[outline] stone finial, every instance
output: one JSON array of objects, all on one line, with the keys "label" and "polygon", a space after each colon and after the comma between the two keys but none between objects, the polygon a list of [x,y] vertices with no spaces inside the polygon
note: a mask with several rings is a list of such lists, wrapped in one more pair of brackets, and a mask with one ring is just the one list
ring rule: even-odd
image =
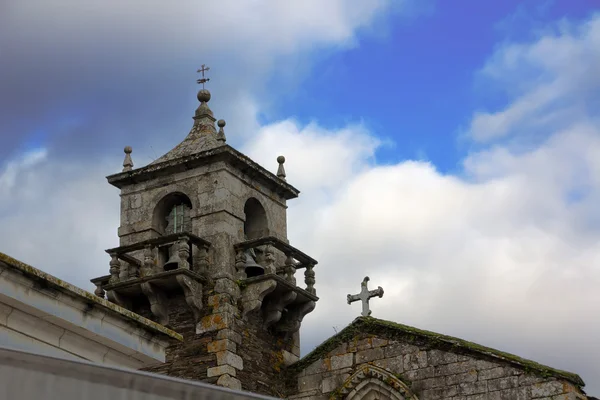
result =
[{"label": "stone finial", "polygon": [[131,156],[132,151],[132,147],[127,145],[124,149],[125,156],[123,164],[123,168],[122,172],[131,171],[134,165]]},{"label": "stone finial", "polygon": [[202,121],[208,124],[214,124],[214,119],[212,110],[209,108],[208,103],[211,98],[211,94],[207,89],[202,89],[198,91],[197,98],[199,100],[200,104],[196,110],[194,119],[198,121]]},{"label": "stone finial", "polygon": [[356,301],[361,300],[362,304],[362,316],[366,317],[371,315],[371,311],[369,308],[369,299],[373,297],[377,296],[381,298],[384,293],[383,289],[379,286],[376,290],[369,291],[367,285],[368,281],[370,280],[368,276],[363,279],[363,281],[361,284],[361,292],[356,295],[352,295],[348,294],[347,299],[348,305]]},{"label": "stone finial", "polygon": [[197,95],[197,99],[202,103],[206,103],[210,101],[211,97],[211,96],[210,92],[206,89],[202,89],[198,91]]},{"label": "stone finial", "polygon": [[277,177],[283,180],[286,180],[286,173],[284,168],[285,158],[283,155],[277,157],[277,161],[279,165],[277,172]]},{"label": "stone finial", "polygon": [[225,120],[221,119],[217,122],[219,129],[217,136],[217,141],[224,143],[226,142],[226,136],[225,138],[224,128],[226,125],[226,124]]}]

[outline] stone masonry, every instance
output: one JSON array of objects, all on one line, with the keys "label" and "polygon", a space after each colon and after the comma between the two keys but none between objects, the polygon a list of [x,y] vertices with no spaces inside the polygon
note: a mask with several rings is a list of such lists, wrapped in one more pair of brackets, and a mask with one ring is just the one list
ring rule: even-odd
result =
[{"label": "stone masonry", "polygon": [[346,329],[322,345],[289,370],[289,399],[304,400],[351,398],[362,381],[370,380],[372,389],[390,396],[381,398],[411,398],[423,400],[436,400],[440,399],[463,400],[542,399],[546,400],[587,399],[580,388],[583,383],[577,375],[552,369],[533,362],[453,338],[370,318],[359,318]]},{"label": "stone masonry", "polygon": [[[110,255],[109,274],[92,280],[98,288],[96,293],[134,312],[168,327],[183,336],[183,342],[173,342],[167,350],[166,363],[144,368],[148,371],[189,379],[199,380],[235,389],[242,389],[279,396],[284,390],[280,380],[281,369],[299,359],[299,328],[303,317],[314,309],[317,300],[313,269],[317,262],[288,243],[286,222],[287,200],[297,197],[299,191],[285,181],[284,157],[278,157],[277,174],[271,173],[225,143],[224,121],[218,121],[219,131],[214,127],[215,119],[208,105],[210,94],[206,89],[198,93],[199,106],[194,117],[194,124],[187,137],[170,151],[149,165],[135,169],[131,146],[126,147],[122,172],[107,177],[109,183],[120,189],[121,205],[120,246],[106,251]],[[306,288],[297,286],[297,270],[304,270]]]},{"label": "stone masonry", "polygon": [[[346,301],[363,300],[363,316],[300,360],[300,328],[303,318],[314,309],[317,301],[314,268],[318,262],[289,244],[287,237],[287,201],[298,196],[299,191],[287,182],[283,156],[278,157],[276,175],[226,144],[223,119],[217,122],[208,106],[211,94],[203,89],[198,92],[199,105],[195,113],[193,126],[186,138],[171,150],[147,166],[135,169],[131,146],[126,146],[122,172],[107,177],[109,183],[120,190],[121,202],[120,247],[106,250],[109,256],[109,274],[93,279],[97,295],[151,320],[177,333],[183,340],[172,340],[166,351],[166,362],[143,368],[147,371],[285,398],[299,399],[418,399],[423,400],[586,399],[579,376],[547,367],[524,359],[457,339],[371,318],[367,302],[370,297],[383,295],[382,287],[369,292],[366,277],[360,296],[349,295]],[[301,285],[300,270],[305,278]]]}]

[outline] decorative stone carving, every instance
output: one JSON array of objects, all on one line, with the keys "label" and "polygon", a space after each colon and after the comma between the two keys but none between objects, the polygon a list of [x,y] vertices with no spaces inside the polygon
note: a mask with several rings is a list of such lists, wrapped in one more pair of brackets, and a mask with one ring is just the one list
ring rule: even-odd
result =
[{"label": "decorative stone carving", "polygon": [[143,292],[147,297],[149,301],[152,313],[158,318],[158,322],[162,325],[168,325],[169,319],[166,296],[157,288],[149,282],[144,282],[140,285]]},{"label": "decorative stone carving", "polygon": [[116,283],[120,281],[120,277],[119,279],[120,274],[121,264],[116,254],[111,254],[111,259],[109,264],[110,268],[109,270],[111,276],[109,280],[110,283]]},{"label": "decorative stone carving", "polygon": [[276,289],[277,284],[275,280],[266,280],[264,281],[250,283],[244,290],[242,294],[242,302],[243,308],[242,317],[245,317],[249,313],[260,308],[266,295],[267,295]]},{"label": "decorative stone carving", "polygon": [[332,394],[331,399],[346,399],[350,400],[375,399],[414,400],[418,400],[417,396],[413,394],[406,384],[389,372],[381,368],[371,365],[363,365],[341,385],[340,389]]},{"label": "decorative stone carving", "polygon": [[156,265],[153,253],[151,246],[146,246],[143,253],[144,259],[142,265],[140,269],[140,276],[142,277],[149,276],[155,273]]},{"label": "decorative stone carving", "polygon": [[202,306],[202,285],[196,281],[189,277],[185,275],[177,275],[176,278],[177,281],[182,288],[185,296],[186,302],[191,309],[194,315],[195,321],[196,322],[200,321]]},{"label": "decorative stone carving", "polygon": [[285,270],[285,277],[286,281],[287,281],[293,285],[296,285],[296,280],[294,276],[296,269],[295,262],[291,253],[286,255],[285,267],[284,272]]},{"label": "decorative stone carving", "polygon": [[111,302],[116,304],[122,307],[127,309],[131,309],[131,303],[128,299],[124,297],[119,295],[119,294],[112,290],[106,291],[107,295],[107,299]]},{"label": "decorative stone carving", "polygon": [[289,291],[279,296],[274,298],[270,297],[268,302],[265,308],[264,315],[264,324],[265,328],[269,327],[280,320],[282,316],[283,309],[289,304],[293,302],[297,298],[297,293],[293,291]]},{"label": "decorative stone carving", "polygon": [[246,257],[246,253],[243,249],[239,249],[236,253],[235,264],[237,272],[237,276],[235,276],[239,279],[246,279],[247,275],[245,271]]},{"label": "decorative stone carving", "polygon": [[103,288],[102,289],[102,284],[101,282],[97,282],[96,284],[95,282],[96,288],[94,292],[95,295],[101,298],[104,298],[105,296],[105,292]]},{"label": "decorative stone carving", "polygon": [[306,290],[310,293],[316,295],[316,290],[314,286],[316,282],[315,278],[314,265],[309,263],[306,267],[305,274],[305,278]]},{"label": "decorative stone carving", "polygon": [[132,151],[132,147],[127,145],[124,149],[125,157],[124,156],[123,168],[122,172],[124,172],[131,171],[134,165],[131,156]]},{"label": "decorative stone carving", "polygon": [[277,161],[279,165],[278,168],[277,173],[277,177],[285,181],[286,179],[286,174],[284,166],[285,161],[285,157],[282,155],[281,155],[277,157]]},{"label": "decorative stone carving", "polygon": [[202,274],[206,273],[208,270],[209,263],[208,250],[205,246],[202,246],[198,248],[195,263],[194,269],[196,273]]},{"label": "decorative stone carving", "polygon": [[190,249],[189,244],[187,239],[183,238],[182,238],[178,240],[177,245],[177,249],[179,257],[179,268],[188,269],[189,269],[189,262],[188,262],[190,254]]},{"label": "decorative stone carving", "polygon": [[374,290],[370,291],[368,289],[369,276],[366,276],[361,284],[361,292],[356,295],[347,294],[347,303],[350,304],[353,302],[361,300],[362,304],[362,316],[366,317],[371,315],[371,311],[369,308],[369,299],[377,296],[380,298],[383,296],[384,292],[381,286]]},{"label": "decorative stone carving", "polygon": [[304,316],[313,311],[317,303],[313,301],[309,301],[288,309],[288,311],[284,317],[280,321],[276,326],[277,331],[285,332],[289,334],[297,332],[300,328]]},{"label": "decorative stone carving", "polygon": [[125,278],[120,280],[134,279],[139,277],[140,273],[137,266],[132,264],[126,261],[124,266],[123,264],[121,268],[121,273],[124,277]]},{"label": "decorative stone carving", "polygon": [[265,246],[264,251],[264,263],[265,273],[267,274],[276,273],[275,256],[274,250],[275,250],[273,246],[269,244]]}]

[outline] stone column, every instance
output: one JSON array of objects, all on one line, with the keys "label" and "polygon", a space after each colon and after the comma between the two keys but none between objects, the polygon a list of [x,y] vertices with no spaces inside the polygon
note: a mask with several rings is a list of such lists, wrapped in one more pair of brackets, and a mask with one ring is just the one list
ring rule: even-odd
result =
[{"label": "stone column", "polygon": [[215,281],[214,295],[208,297],[208,304],[212,309],[212,313],[201,319],[196,329],[196,334],[202,334],[213,331],[217,332],[215,339],[207,344],[208,353],[214,353],[217,361],[217,366],[207,370],[207,377],[218,377],[217,385],[239,390],[242,388],[240,380],[236,378],[237,371],[243,370],[243,359],[237,355],[237,347],[241,342],[241,336],[234,331],[235,322],[240,313],[236,306],[237,301],[240,297],[240,289],[230,273],[224,272],[214,277]]}]

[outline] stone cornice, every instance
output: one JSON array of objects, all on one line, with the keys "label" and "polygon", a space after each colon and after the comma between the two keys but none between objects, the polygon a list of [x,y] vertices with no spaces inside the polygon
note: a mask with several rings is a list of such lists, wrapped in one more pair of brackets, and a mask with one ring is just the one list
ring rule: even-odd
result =
[{"label": "stone cornice", "polygon": [[15,259],[3,253],[0,253],[0,264],[5,264],[7,267],[18,271],[24,275],[36,280],[41,281],[53,288],[79,299],[83,302],[109,311],[147,330],[158,334],[164,339],[175,339],[179,341],[183,340],[182,335],[150,320],[77,287]]},{"label": "stone cornice", "polygon": [[283,196],[286,200],[296,198],[300,192],[296,188],[258,164],[242,153],[227,145],[223,145],[216,148],[185,156],[176,159],[168,160],[136,169],[107,176],[107,179],[110,184],[120,189],[128,185],[143,182],[164,176],[220,161],[224,161],[236,167],[242,172],[254,179],[258,180],[272,188],[275,192]]}]

